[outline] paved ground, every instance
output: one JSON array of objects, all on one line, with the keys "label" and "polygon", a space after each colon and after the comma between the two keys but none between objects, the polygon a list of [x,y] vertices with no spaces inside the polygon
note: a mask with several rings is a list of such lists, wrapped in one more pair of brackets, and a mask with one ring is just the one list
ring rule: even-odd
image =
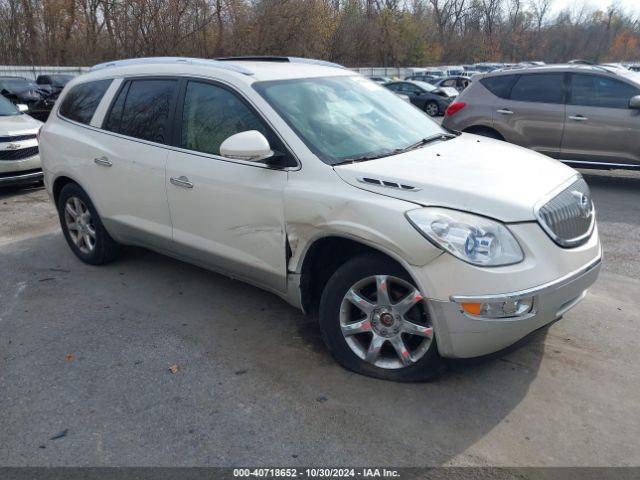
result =
[{"label": "paved ground", "polygon": [[[324,349],[316,326],[276,297],[201,269],[137,249],[127,249],[122,259],[101,269],[81,264],[68,250],[57,227],[57,219],[43,191],[0,191],[0,465],[382,465],[640,465],[640,383],[638,341],[640,334],[640,174],[595,172],[586,175],[595,196],[606,259],[603,273],[588,298],[563,319],[516,351],[488,361],[456,364],[438,383],[409,385],[384,382],[354,375],[338,367]],[[180,370],[172,375],[167,368],[176,363]]]}]

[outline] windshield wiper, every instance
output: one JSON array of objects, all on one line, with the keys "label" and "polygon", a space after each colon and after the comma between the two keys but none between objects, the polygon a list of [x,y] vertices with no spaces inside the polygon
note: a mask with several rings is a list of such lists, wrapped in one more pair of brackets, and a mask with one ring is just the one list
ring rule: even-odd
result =
[{"label": "windshield wiper", "polygon": [[457,136],[449,133],[441,133],[443,134],[438,134],[430,137],[424,138],[415,143],[403,148],[401,148],[394,150],[394,154],[402,153],[420,148],[424,146],[437,140],[442,140],[454,138]]},{"label": "windshield wiper", "polygon": [[358,157],[346,159],[334,164],[334,166],[355,163],[377,159],[406,152],[412,150],[422,147],[434,141],[455,138],[456,134],[447,133],[443,133],[422,139],[415,143],[406,147],[400,148],[374,155],[365,155]]},{"label": "windshield wiper", "polygon": [[351,158],[346,159],[332,165],[335,165],[333,166],[348,164],[356,163],[366,161],[377,159],[396,154],[395,150],[386,152],[374,155],[364,155],[359,157]]}]

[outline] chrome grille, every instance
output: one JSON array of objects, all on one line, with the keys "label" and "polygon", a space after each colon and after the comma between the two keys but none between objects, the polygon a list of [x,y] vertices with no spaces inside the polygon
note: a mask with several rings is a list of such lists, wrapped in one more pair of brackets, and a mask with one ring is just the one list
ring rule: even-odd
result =
[{"label": "chrome grille", "polygon": [[4,136],[0,136],[0,143],[14,142],[17,141],[28,140],[37,138],[36,134],[27,134],[25,135]]},{"label": "chrome grille", "polygon": [[595,223],[595,213],[589,188],[583,178],[580,178],[535,211],[539,222],[547,234],[558,244],[563,247],[574,247],[585,243],[591,234]]},{"label": "chrome grille", "polygon": [[7,160],[9,161],[14,160],[19,160],[28,158],[37,155],[39,150],[37,146],[33,147],[30,147],[13,150],[0,150],[0,161]]}]

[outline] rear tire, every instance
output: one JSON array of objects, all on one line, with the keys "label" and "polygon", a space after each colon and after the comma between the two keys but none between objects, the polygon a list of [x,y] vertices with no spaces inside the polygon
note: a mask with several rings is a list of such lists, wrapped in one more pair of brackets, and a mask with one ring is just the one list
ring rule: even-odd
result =
[{"label": "rear tire", "polygon": [[[441,375],[445,370],[445,365],[438,352],[435,336],[424,300],[407,272],[394,261],[380,254],[364,254],[351,259],[338,268],[328,281],[321,296],[319,318],[323,339],[333,356],[343,367],[360,374],[383,379],[402,382],[418,382],[431,380]],[[355,306],[357,302],[369,309],[368,313]],[[345,321],[352,313],[357,317]],[[409,333],[408,326],[416,334]],[[357,292],[359,296],[354,297],[352,292]],[[373,285],[366,286],[372,280]]]},{"label": "rear tire", "polygon": [[440,111],[439,107],[437,103],[432,101],[428,101],[425,105],[424,109],[427,114],[432,117],[435,117],[439,115]]},{"label": "rear tire", "polygon": [[70,183],[63,187],[59,195],[57,205],[62,231],[69,246],[76,256],[85,263],[93,265],[101,265],[111,262],[118,256],[120,249],[120,244],[113,240],[106,230],[94,206],[86,192],[78,184]]}]

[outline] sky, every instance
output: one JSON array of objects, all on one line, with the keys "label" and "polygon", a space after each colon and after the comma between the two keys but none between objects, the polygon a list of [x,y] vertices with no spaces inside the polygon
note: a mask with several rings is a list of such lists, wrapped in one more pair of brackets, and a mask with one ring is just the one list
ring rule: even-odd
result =
[{"label": "sky", "polygon": [[612,3],[618,5],[631,13],[634,12],[640,12],[640,0],[553,0],[553,4],[554,12],[557,12],[565,8],[583,4],[585,2],[596,8],[604,10]]}]

